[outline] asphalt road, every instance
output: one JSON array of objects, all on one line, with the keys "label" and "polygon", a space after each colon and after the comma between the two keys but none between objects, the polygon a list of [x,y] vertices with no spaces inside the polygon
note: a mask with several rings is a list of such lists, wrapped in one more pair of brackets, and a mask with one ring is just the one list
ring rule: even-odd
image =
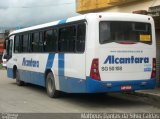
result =
[{"label": "asphalt road", "polygon": [[141,112],[146,113],[151,112],[156,113],[160,112],[160,108],[157,107],[147,103],[147,99],[145,99],[141,97],[132,96],[121,94],[111,94],[104,96],[97,95],[81,94],[64,94],[61,98],[55,99],[49,98],[46,93],[45,89],[41,87],[33,85],[28,85],[20,87],[16,85],[15,80],[8,79],[6,76],[6,70],[0,70],[0,112],[3,113],[9,112],[16,113],[70,113],[68,112],[76,113],[97,112],[118,113],[139,113]]}]

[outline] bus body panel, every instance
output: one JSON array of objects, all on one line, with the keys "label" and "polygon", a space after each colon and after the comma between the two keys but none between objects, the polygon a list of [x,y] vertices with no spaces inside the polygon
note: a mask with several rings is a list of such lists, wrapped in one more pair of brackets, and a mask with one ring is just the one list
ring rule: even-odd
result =
[{"label": "bus body panel", "polygon": [[[77,55],[71,57],[69,54],[63,55],[65,54],[51,54],[45,53],[47,54],[43,54],[35,55],[37,54],[32,53],[34,54],[24,54],[22,58],[22,56],[18,54],[14,54],[13,58],[15,61],[14,65],[16,66],[20,74],[20,76],[21,80],[30,83],[39,85],[45,87],[45,72],[47,69],[52,70],[53,73],[55,78],[56,88],[56,89],[64,91],[72,90],[71,89],[75,86],[70,84],[81,84],[84,82],[85,78],[85,54]],[[28,63],[32,61],[33,62],[39,62],[38,65],[37,67],[35,63],[35,67],[33,63],[32,67],[31,64]],[[8,72],[10,69],[13,73],[13,66],[8,67]],[[13,60],[9,60],[8,65],[11,61]],[[78,63],[74,61],[78,61],[80,63]],[[71,61],[72,61],[72,63],[68,63]],[[54,55],[53,57],[50,55]]]},{"label": "bus body panel", "polygon": [[[95,40],[99,42],[96,48],[97,48],[96,54],[98,54],[98,56],[96,55],[95,57],[99,58],[99,66],[101,78],[102,81],[106,81],[113,80],[111,81],[122,80],[137,80],[150,79],[151,77],[152,68],[153,58],[156,58],[156,49],[155,40],[154,23],[152,18],[148,16],[147,17],[142,15],[141,16],[137,15],[139,16],[134,16],[137,17],[136,22],[135,21],[134,17],[129,16],[130,15],[125,15],[124,17],[116,18],[118,16],[114,16],[116,19],[112,19],[104,15],[104,18],[102,14],[103,18],[99,20],[99,24],[102,21],[111,21],[120,20],[119,24],[120,23],[125,21],[129,22],[141,23],[147,23],[151,24],[151,38],[152,42],[151,44],[147,44],[139,42],[131,43],[131,44],[123,42],[113,42],[102,44],[100,44],[100,40]],[[100,25],[98,29],[100,30]],[[120,35],[118,39],[120,39]],[[142,33],[139,34],[143,34],[143,31]],[[98,38],[100,35],[99,33]],[[133,40],[134,42],[134,39],[130,39]],[[97,32],[100,33],[100,31]]]},{"label": "bus body panel", "polygon": [[[149,16],[145,17],[147,16],[141,15],[143,16],[135,15],[133,17],[129,15],[125,15],[121,17],[114,15],[110,14],[110,15],[101,14],[98,16],[93,17],[95,18],[89,17],[88,18],[88,28],[91,34],[87,34],[89,35],[87,41],[88,45],[86,55],[86,73],[88,77],[86,79],[87,91],[90,92],[117,92],[121,91],[121,86],[129,86],[133,89],[130,90],[135,90],[152,89],[155,87],[156,83],[156,78],[151,78],[152,69],[153,61],[156,57],[156,50],[155,39],[154,24],[153,19]],[[99,23],[102,21],[119,21],[147,23],[151,24],[152,44],[150,45],[142,43],[124,44],[113,42],[108,43],[104,44],[100,44],[99,37]],[[99,67],[100,81],[95,80],[90,77],[91,67],[93,59],[98,59],[99,63]],[[123,62],[124,57],[125,58],[130,58],[130,60],[133,60],[133,58],[137,58],[143,61],[137,61],[141,63],[136,63],[133,61],[134,63],[127,63]],[[115,63],[115,59],[119,61],[121,59],[122,59],[122,63]],[[148,63],[144,63],[144,61],[145,60]],[[137,19],[134,18],[137,17]]]},{"label": "bus body panel", "polygon": [[[155,52],[153,52],[153,50],[152,46],[151,46],[147,48],[143,48],[143,45],[139,44],[130,45],[130,48],[128,45],[128,48],[122,48],[124,46],[119,44],[118,45],[116,48],[116,44],[113,43],[113,47],[110,43],[110,46],[105,45],[106,48],[99,48],[98,52],[101,52],[101,55],[97,56],[99,59],[100,65],[99,69],[100,68],[101,79],[102,81],[113,80],[113,81],[120,80],[131,80],[150,79],[151,77],[152,67],[152,63],[154,57],[155,59]],[[148,63],[143,63],[146,62]],[[118,48],[119,46],[120,48]]]},{"label": "bus body panel", "polygon": [[[63,24],[80,20],[86,20],[85,52],[81,53],[62,53],[64,52],[56,53],[16,53],[12,52],[12,58],[7,61],[7,67],[8,77],[13,78],[13,69],[15,65],[20,73],[21,80],[34,84],[40,85],[45,87],[45,72],[50,69],[54,74],[56,89],[62,91],[72,93],[89,93],[112,92],[121,92],[121,86],[132,86],[132,90],[151,89],[155,87],[156,78],[151,78],[152,64],[152,59],[156,58],[155,41],[155,36],[153,19],[149,16],[128,14],[100,13],[96,14],[91,14],[85,15],[81,17],[77,17],[71,18],[48,24],[33,27],[33,31],[34,30],[45,27],[54,25]],[[106,21],[141,22],[150,23],[152,27],[152,44],[150,45],[142,43],[126,44],[122,44],[114,42],[103,44],[100,43],[99,38],[99,23],[102,21]],[[96,80],[90,77],[91,67],[93,59],[98,59],[99,67],[100,80]],[[142,59],[141,63],[124,63],[126,62],[118,63],[114,63],[124,58],[130,58],[131,62],[134,56],[135,59],[136,57]],[[14,34],[24,32],[32,29],[32,27],[17,31],[12,34],[11,38],[14,39]],[[147,63],[144,63],[144,58],[147,58]],[[119,17],[120,14],[123,17]]]}]

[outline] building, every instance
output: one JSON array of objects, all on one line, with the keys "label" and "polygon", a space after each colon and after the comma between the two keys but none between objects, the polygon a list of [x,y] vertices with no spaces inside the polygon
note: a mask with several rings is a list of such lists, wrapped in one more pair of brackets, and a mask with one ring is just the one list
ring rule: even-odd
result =
[{"label": "building", "polygon": [[0,64],[2,62],[2,58],[4,47],[5,35],[5,31],[1,30],[0,33]]},{"label": "building", "polygon": [[[146,14],[150,15],[154,18],[156,30],[156,34],[157,50],[157,78],[160,79],[160,0],[76,0],[76,9],[77,13],[81,13],[82,14],[92,12],[120,12],[133,13]],[[160,85],[160,82],[159,83]]]}]

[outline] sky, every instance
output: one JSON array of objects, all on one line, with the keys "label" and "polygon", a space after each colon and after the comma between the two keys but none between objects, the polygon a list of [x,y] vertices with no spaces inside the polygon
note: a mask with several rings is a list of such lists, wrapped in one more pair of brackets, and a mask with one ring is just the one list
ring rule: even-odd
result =
[{"label": "sky", "polygon": [[75,4],[75,0],[0,0],[0,27],[2,30],[2,27],[26,27],[40,24],[50,22],[57,20],[66,18],[78,15],[76,12]]}]

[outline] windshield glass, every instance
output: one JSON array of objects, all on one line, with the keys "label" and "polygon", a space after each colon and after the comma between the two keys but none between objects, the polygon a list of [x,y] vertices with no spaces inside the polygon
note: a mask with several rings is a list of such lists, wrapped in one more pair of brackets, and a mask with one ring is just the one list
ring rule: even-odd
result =
[{"label": "windshield glass", "polygon": [[115,21],[101,21],[99,25],[100,30],[99,35],[100,39],[100,43],[103,44],[113,42],[140,42],[148,44],[150,44],[152,43],[151,28],[151,24],[147,23],[135,22],[131,22]]}]

